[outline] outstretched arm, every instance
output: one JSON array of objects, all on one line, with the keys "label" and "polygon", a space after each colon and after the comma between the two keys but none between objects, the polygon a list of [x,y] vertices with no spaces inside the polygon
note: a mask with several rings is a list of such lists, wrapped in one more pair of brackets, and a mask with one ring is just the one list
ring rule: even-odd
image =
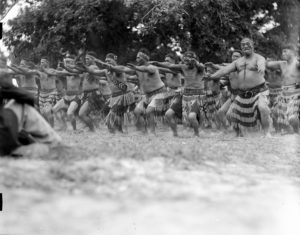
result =
[{"label": "outstretched arm", "polygon": [[192,60],[194,63],[196,67],[199,72],[203,72],[205,68],[204,64],[202,63],[201,63],[195,59],[192,59]]},{"label": "outstretched arm", "polygon": [[179,73],[172,70],[166,68],[158,67],[160,73],[164,74],[169,73],[170,73],[174,75],[178,74]]},{"label": "outstretched arm", "polygon": [[81,74],[82,72],[83,71],[79,71],[79,70],[74,67],[76,66],[72,67],[63,65],[65,64],[60,64],[60,66],[68,72],[76,74]]},{"label": "outstretched arm", "polygon": [[43,69],[43,73],[44,71],[47,75],[52,76],[73,76],[78,74],[76,73],[71,73],[67,71],[61,71],[53,69]]},{"label": "outstretched arm", "polygon": [[236,71],[236,66],[235,61],[230,64],[222,68],[213,74],[209,76],[209,79],[215,80],[219,80],[222,77],[232,72]]},{"label": "outstretched arm", "polygon": [[81,61],[79,61],[79,63],[78,61],[74,67],[71,68],[75,70],[76,70],[80,73],[84,73],[88,72],[88,68],[89,68],[86,64]]},{"label": "outstretched arm", "polygon": [[119,65],[114,66],[110,64],[104,62],[98,59],[95,59],[95,61],[96,63],[102,65],[100,66],[104,66],[107,69],[116,73],[125,73],[124,70],[128,69],[124,66],[117,66]]},{"label": "outstretched arm", "polygon": [[266,61],[266,68],[273,70],[276,70],[281,69],[281,65],[284,63],[286,63],[286,61]]},{"label": "outstretched arm", "polygon": [[134,76],[136,75],[136,71],[132,69],[125,66],[114,66],[110,69],[112,69],[112,71],[119,73],[124,73]]},{"label": "outstretched arm", "polygon": [[20,75],[25,74],[23,72],[16,67],[10,66],[6,66],[16,74],[22,74]]},{"label": "outstretched arm", "polygon": [[114,72],[119,73],[125,73],[131,75],[136,75],[136,71],[125,66],[119,66],[121,65],[113,66],[106,63],[101,63],[101,65],[104,65],[108,69]]},{"label": "outstretched arm", "polygon": [[133,64],[129,63],[127,65],[133,70],[146,73],[154,74],[156,72],[156,68],[153,66],[137,66]]},{"label": "outstretched arm", "polygon": [[36,75],[41,76],[41,72],[37,70],[33,69],[30,69],[22,67],[17,67],[19,66],[12,65],[12,67],[14,67],[21,71],[23,73],[21,74],[28,75]]},{"label": "outstretched arm", "polygon": [[13,71],[8,69],[7,69],[0,69],[0,76],[13,75],[17,74]]},{"label": "outstretched arm", "polygon": [[214,69],[219,70],[224,67],[225,66],[223,66],[216,64],[215,64],[211,62],[209,62],[205,63],[206,68],[207,67],[210,67]]},{"label": "outstretched arm", "polygon": [[86,72],[88,72],[90,74],[98,76],[106,76],[107,72],[107,69],[100,70],[97,66],[90,67],[88,66],[84,66],[86,70]]},{"label": "outstretched arm", "polygon": [[178,73],[178,72],[182,72],[182,65],[178,64],[173,64],[166,62],[161,62],[153,61],[150,63],[156,66],[169,69],[174,71]]}]

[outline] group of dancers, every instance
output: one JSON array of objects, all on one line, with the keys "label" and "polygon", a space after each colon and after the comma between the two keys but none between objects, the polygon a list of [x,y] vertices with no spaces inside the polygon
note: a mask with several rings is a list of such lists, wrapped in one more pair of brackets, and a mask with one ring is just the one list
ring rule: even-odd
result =
[{"label": "group of dancers", "polygon": [[93,51],[81,52],[77,55],[66,53],[64,60],[58,64],[56,69],[50,68],[49,61],[46,57],[42,57],[38,66],[31,61],[23,58],[19,65],[12,64],[8,67],[6,58],[0,58],[0,79],[9,83],[16,79],[18,86],[35,96],[35,107],[44,118],[53,127],[58,122],[57,129],[66,129],[67,120],[71,123],[73,130],[77,129],[76,120],[80,119],[91,131],[95,131],[95,121],[90,114],[99,115],[103,118],[108,129],[112,133],[123,132],[132,121],[138,129],[145,133],[149,131],[155,133],[157,117],[162,117],[170,127],[174,136],[178,136],[177,125],[180,123],[193,129],[195,135],[199,137],[199,128],[227,129],[232,128],[238,136],[244,136],[244,129],[259,126],[266,136],[270,135],[273,126],[277,132],[299,133],[300,91],[300,66],[297,54],[297,48],[290,44],[282,46],[282,60],[266,59],[254,51],[254,44],[252,40],[244,37],[241,41],[241,50],[233,50],[230,63],[216,64],[211,62],[201,63],[194,51],[188,51],[183,54],[179,62],[176,53],[170,53],[165,56],[165,62],[151,61],[149,50],[143,48],[138,51],[136,58],[136,63],[129,63],[125,65],[118,65],[117,55],[111,53],[107,54],[104,61],[100,60]]}]

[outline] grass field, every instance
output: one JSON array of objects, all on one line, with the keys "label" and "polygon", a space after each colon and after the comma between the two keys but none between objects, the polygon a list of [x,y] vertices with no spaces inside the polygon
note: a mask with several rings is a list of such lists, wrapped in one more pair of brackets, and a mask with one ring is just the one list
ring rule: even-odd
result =
[{"label": "grass field", "polygon": [[20,159],[0,158],[0,183],[4,201],[3,210],[0,214],[0,234],[23,234],[27,235],[40,234],[50,235],[55,234],[73,235],[116,234],[137,234],[141,235],[160,234],[166,235],[182,234],[213,235],[217,234],[246,235],[287,235],[300,234],[300,162],[299,135],[275,135],[271,138],[266,138],[259,134],[250,133],[244,138],[235,138],[232,133],[227,134],[211,131],[202,132],[199,138],[193,138],[191,130],[180,130],[181,136],[175,139],[167,129],[158,130],[157,136],[141,134],[131,129],[130,134],[110,135],[106,129],[102,128],[95,133],[72,133],[71,131],[60,133],[67,147],[54,149],[48,155],[38,159],[30,157]]}]

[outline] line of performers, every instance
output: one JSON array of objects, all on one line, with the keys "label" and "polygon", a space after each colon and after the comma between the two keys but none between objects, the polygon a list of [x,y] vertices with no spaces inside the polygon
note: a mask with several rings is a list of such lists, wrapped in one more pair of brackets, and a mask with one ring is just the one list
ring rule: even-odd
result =
[{"label": "line of performers", "polygon": [[12,78],[16,78],[19,86],[36,96],[36,107],[52,127],[55,119],[59,120],[59,129],[66,129],[66,121],[70,121],[75,131],[77,117],[87,125],[90,131],[95,131],[95,122],[91,114],[102,115],[110,132],[124,131],[130,122],[134,121],[139,130],[145,132],[150,131],[155,133],[156,124],[158,117],[162,117],[170,127],[174,136],[178,136],[176,124],[181,123],[193,129],[195,135],[199,137],[199,128],[211,127],[220,129],[232,127],[238,136],[242,136],[244,128],[251,128],[258,126],[268,137],[272,126],[278,131],[299,132],[300,88],[300,69],[296,48],[289,44],[282,48],[282,60],[278,61],[267,59],[254,52],[254,45],[252,39],[244,38],[241,42],[241,50],[235,50],[232,54],[232,62],[227,64],[200,63],[195,53],[191,51],[184,52],[180,63],[176,63],[176,56],[171,53],[166,55],[164,62],[151,61],[149,51],[143,48],[137,53],[135,65],[130,63],[125,66],[117,64],[117,56],[112,53],[108,53],[104,61],[100,60],[94,52],[85,52],[75,56],[67,54],[63,62],[55,69],[49,67],[49,62],[47,58],[41,58],[38,68],[30,61],[23,59],[19,65],[7,65],[4,57],[0,62],[0,79],[12,83]]}]

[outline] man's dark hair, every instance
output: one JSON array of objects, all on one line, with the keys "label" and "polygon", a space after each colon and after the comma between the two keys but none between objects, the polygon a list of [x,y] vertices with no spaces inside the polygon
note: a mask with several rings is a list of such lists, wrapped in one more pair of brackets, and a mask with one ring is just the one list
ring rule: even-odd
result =
[{"label": "man's dark hair", "polygon": [[142,48],[138,51],[144,53],[145,54],[149,57],[150,57],[150,53],[148,49],[144,48]]},{"label": "man's dark hair", "polygon": [[168,53],[165,57],[165,58],[168,57],[174,60],[176,64],[178,60],[178,59],[177,55],[174,53]]},{"label": "man's dark hair", "polygon": [[77,57],[73,54],[66,54],[65,58],[74,59]]},{"label": "man's dark hair", "polygon": [[250,41],[251,44],[254,45],[254,40],[252,38],[248,37],[243,37],[241,40],[241,42],[246,41]]},{"label": "man's dark hair", "polygon": [[243,55],[241,50],[236,49],[231,53],[233,54],[234,53],[238,53],[242,56]]},{"label": "man's dark hair", "polygon": [[42,59],[40,60],[47,60],[49,63],[49,58],[45,56],[44,56],[40,58]]},{"label": "man's dark hair", "polygon": [[117,55],[116,55],[113,53],[108,53],[106,56],[106,58],[110,58],[116,61],[117,61],[117,57],[118,59]]},{"label": "man's dark hair", "polygon": [[284,44],[282,47],[282,51],[284,49],[288,49],[294,52],[297,52],[297,49],[295,45],[290,43],[286,43],[288,44]]},{"label": "man's dark hair", "polygon": [[194,51],[186,51],[183,55],[184,57],[188,57],[193,58],[197,60],[198,60],[198,57]]},{"label": "man's dark hair", "polygon": [[22,59],[23,60],[24,60],[26,66],[30,69],[34,69],[35,67],[35,65],[32,60],[28,59],[24,59],[26,58]]},{"label": "man's dark hair", "polygon": [[94,56],[92,57],[97,57],[97,54],[93,51],[89,51],[85,54],[87,55]]}]

